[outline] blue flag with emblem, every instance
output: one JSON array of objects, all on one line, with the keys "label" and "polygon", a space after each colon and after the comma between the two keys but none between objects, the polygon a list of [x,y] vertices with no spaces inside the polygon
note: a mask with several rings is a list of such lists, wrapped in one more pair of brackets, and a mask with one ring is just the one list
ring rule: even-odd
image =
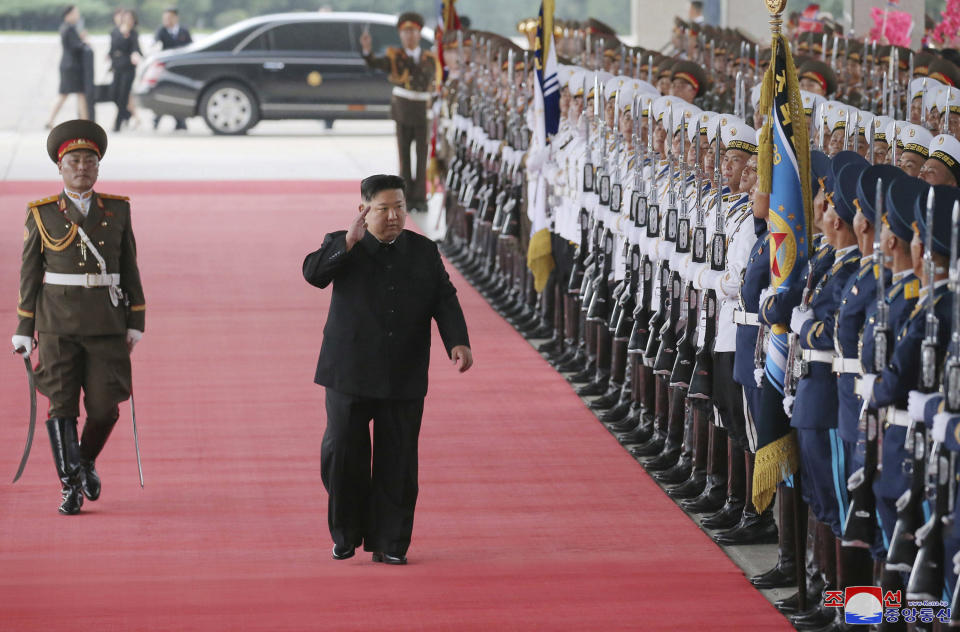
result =
[{"label": "blue flag with emblem", "polygon": [[[787,40],[778,33],[773,38],[772,64],[765,75],[760,108],[769,113],[762,133],[758,169],[760,192],[769,192],[770,285],[780,294],[798,285],[809,257],[811,204],[809,142],[798,78]],[[787,366],[789,329],[783,324],[771,327],[764,370],[765,378],[760,415],[754,420],[757,432],[757,448],[753,485],[753,501],[759,511],[771,502],[777,484],[794,473],[798,465],[798,454],[789,419],[783,409],[784,382]]]},{"label": "blue flag with emblem", "polygon": [[542,129],[536,130],[537,136],[541,134],[544,140],[557,133],[560,119],[560,86],[557,74],[557,61],[553,37],[554,29],[553,19],[554,15],[554,0],[543,0],[538,18],[534,52],[537,82],[535,88],[537,105],[542,105],[542,117],[538,124],[538,128],[542,123]]}]

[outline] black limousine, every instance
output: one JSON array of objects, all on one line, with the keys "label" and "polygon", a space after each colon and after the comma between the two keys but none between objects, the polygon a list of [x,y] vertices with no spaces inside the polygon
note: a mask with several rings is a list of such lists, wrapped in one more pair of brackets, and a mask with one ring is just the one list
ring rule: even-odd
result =
[{"label": "black limousine", "polygon": [[[316,13],[272,14],[248,19],[225,28],[187,47],[161,52],[141,63],[134,89],[138,103],[159,115],[168,114],[183,118],[200,115],[215,134],[243,134],[263,119],[316,119],[325,121],[328,127],[337,119],[388,119],[391,88],[385,73],[368,68],[361,56],[358,40],[365,29],[370,31],[376,55],[382,55],[387,46],[400,46],[395,16],[376,13]],[[433,30],[424,27],[422,48],[432,47]]]}]

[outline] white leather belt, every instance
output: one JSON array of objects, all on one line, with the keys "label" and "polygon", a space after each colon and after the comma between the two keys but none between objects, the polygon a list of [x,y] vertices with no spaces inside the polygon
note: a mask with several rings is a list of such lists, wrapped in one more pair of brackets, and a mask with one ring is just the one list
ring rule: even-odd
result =
[{"label": "white leather belt", "polygon": [[433,94],[426,92],[420,92],[407,89],[398,86],[394,86],[392,90],[393,95],[410,100],[421,101],[425,102],[430,100]]},{"label": "white leather belt", "polygon": [[907,411],[900,409],[888,409],[886,420],[889,425],[893,425],[905,427],[909,427],[912,421]]},{"label": "white leather belt", "polygon": [[834,357],[834,352],[826,350],[813,350],[803,349],[801,352],[801,359],[808,362],[818,362],[832,365]]},{"label": "white leather belt", "polygon": [[118,286],[120,282],[120,274],[116,273],[110,274],[70,274],[47,272],[44,275],[44,283],[52,285],[74,286],[91,288],[96,287],[101,287]]},{"label": "white leather belt", "polygon": [[834,357],[832,364],[833,370],[834,372],[844,374],[862,374],[861,364],[859,358],[852,358]]},{"label": "white leather belt", "polygon": [[733,319],[734,323],[739,325],[758,326],[760,325],[758,315],[757,313],[746,312],[736,309],[733,313]]}]

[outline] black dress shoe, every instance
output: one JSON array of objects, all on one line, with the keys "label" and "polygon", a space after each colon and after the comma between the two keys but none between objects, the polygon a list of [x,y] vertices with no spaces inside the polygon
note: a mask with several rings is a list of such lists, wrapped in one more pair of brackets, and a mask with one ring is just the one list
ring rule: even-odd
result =
[{"label": "black dress shoe", "polygon": [[583,397],[601,395],[606,391],[607,384],[607,380],[601,380],[597,381],[592,381],[587,384],[576,389],[576,395]]},{"label": "black dress shoe", "polygon": [[763,589],[782,588],[796,585],[797,579],[797,569],[795,563],[791,562],[782,564],[778,560],[778,564],[771,569],[759,575],[750,578],[749,580],[752,585],[759,589]]},{"label": "black dress shoe", "polygon": [[[688,457],[681,456],[681,458],[671,467],[667,469],[653,474],[653,478],[663,485],[678,485],[685,482],[691,477],[692,469],[692,460]],[[701,491],[698,488],[697,495]]]},{"label": "black dress shoe", "polygon": [[793,615],[789,617],[791,623],[799,630],[816,630],[824,627],[834,622],[836,617],[836,609],[831,607],[825,607],[821,604],[807,611]]},{"label": "black dress shoe", "polygon": [[332,550],[332,558],[335,560],[344,560],[353,557],[355,553],[355,546],[342,546],[335,544]]},{"label": "black dress shoe", "polygon": [[596,374],[596,369],[594,365],[588,362],[586,366],[580,371],[569,377],[568,376],[568,381],[575,384],[584,383],[588,383],[592,381]]},{"label": "black dress shoe", "polygon": [[620,432],[631,430],[637,425],[637,421],[639,417],[634,418],[631,402],[629,400],[619,402],[605,412],[599,415],[600,421],[607,424],[616,424],[629,421],[627,428],[611,429]]},{"label": "black dress shoe", "polygon": [[562,339],[554,337],[546,342],[539,345],[537,351],[542,354],[551,354],[555,353],[559,351],[561,347],[560,340]]},{"label": "black dress shoe", "polygon": [[372,562],[383,563],[393,565],[403,565],[407,564],[407,558],[403,555],[397,555],[381,552],[374,552],[372,555]]},{"label": "black dress shoe", "polygon": [[588,404],[588,407],[592,410],[607,410],[612,408],[617,405],[620,400],[621,385],[611,383],[608,387],[605,393]]},{"label": "black dress shoe", "polygon": [[[815,605],[822,600],[822,596],[827,588],[821,576],[818,572],[808,584],[807,593],[807,605],[808,609]],[[783,614],[787,616],[799,613],[799,597],[797,592],[788,597],[774,602],[774,606]]]},{"label": "black dress shoe", "polygon": [[706,483],[706,475],[702,472],[693,471],[689,477],[681,484],[671,489],[667,492],[670,497],[677,501],[686,500],[690,500],[699,497],[703,491]]},{"label": "black dress shoe", "polygon": [[[619,442],[624,445],[633,444],[640,444],[631,449],[632,454],[634,449],[639,449],[653,438],[654,431],[652,426],[644,426],[642,423],[630,431],[615,435]],[[641,456],[635,454],[633,456]]]},{"label": "black dress shoe", "polygon": [[726,545],[776,544],[778,540],[778,531],[772,516],[752,518],[744,521],[729,530],[716,534],[713,538],[717,544]]},{"label": "black dress shoe", "polygon": [[726,494],[725,485],[714,485],[712,486],[707,486],[699,496],[695,498],[681,502],[680,506],[686,511],[697,515],[717,512],[722,508],[726,499]]},{"label": "black dress shoe", "polygon": [[654,432],[649,440],[637,446],[630,448],[631,455],[639,458],[655,456],[662,452],[665,441],[665,436]]},{"label": "black dress shoe", "polygon": [[676,464],[680,457],[681,451],[679,446],[675,447],[666,446],[662,452],[646,461],[642,463],[643,467],[649,472],[657,472],[669,469]]},{"label": "black dress shoe", "polygon": [[718,511],[712,514],[705,516],[701,522],[701,526],[708,529],[717,530],[726,530],[738,525],[742,516],[744,503],[730,503],[729,499]]},{"label": "black dress shoe", "polygon": [[94,501],[99,498],[101,491],[101,481],[98,474],[95,469],[94,461],[89,461],[82,459],[80,465],[80,472],[81,488],[83,493],[89,500]]}]

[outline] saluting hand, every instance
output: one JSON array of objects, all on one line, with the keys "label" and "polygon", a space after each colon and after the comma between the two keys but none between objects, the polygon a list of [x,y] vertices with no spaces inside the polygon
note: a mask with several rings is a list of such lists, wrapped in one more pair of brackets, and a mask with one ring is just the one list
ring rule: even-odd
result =
[{"label": "saluting hand", "polygon": [[366,206],[360,205],[360,212],[351,224],[347,231],[346,238],[346,248],[348,252],[356,243],[362,239],[366,232],[367,225],[365,220],[367,215],[370,211],[370,206]]},{"label": "saluting hand", "polygon": [[472,366],[473,362],[471,349],[464,345],[458,345],[451,350],[451,358],[459,373],[464,373]]}]

